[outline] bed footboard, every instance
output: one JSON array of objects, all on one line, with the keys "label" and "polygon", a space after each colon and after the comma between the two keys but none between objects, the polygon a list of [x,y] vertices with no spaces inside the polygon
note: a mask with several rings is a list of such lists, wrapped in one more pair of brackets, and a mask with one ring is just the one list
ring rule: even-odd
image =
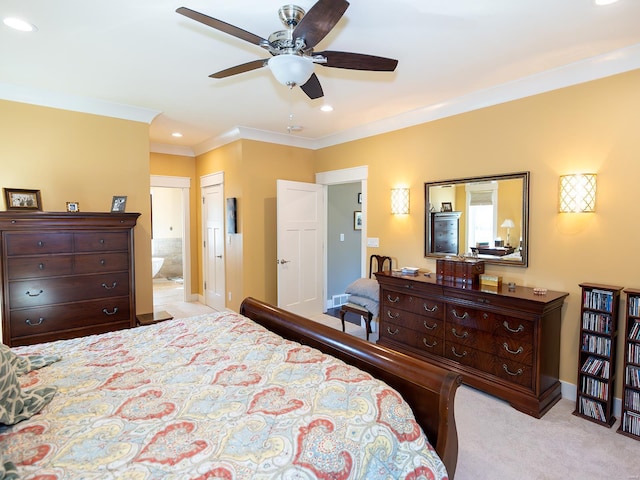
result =
[{"label": "bed footboard", "polygon": [[413,409],[414,415],[445,465],[450,479],[454,478],[458,452],[458,442],[454,411],[455,393],[462,380],[460,375],[385,347],[371,343],[249,297],[241,303],[240,313],[283,337],[317,349],[371,374],[396,389]]}]

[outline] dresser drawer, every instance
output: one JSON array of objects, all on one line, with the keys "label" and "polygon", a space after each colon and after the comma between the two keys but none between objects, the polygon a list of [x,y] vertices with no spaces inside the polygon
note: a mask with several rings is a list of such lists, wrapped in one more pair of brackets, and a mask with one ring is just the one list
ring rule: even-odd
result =
[{"label": "dresser drawer", "polygon": [[384,306],[383,311],[380,312],[382,324],[393,324],[402,328],[409,328],[417,332],[426,333],[443,337],[443,320],[424,316],[387,306]]},{"label": "dresser drawer", "polygon": [[31,278],[70,275],[73,271],[73,267],[74,259],[72,255],[57,255],[53,256],[33,257],[9,257],[7,261],[8,271],[8,279],[11,280],[26,278]]},{"label": "dresser drawer", "polygon": [[384,344],[384,339],[418,350],[422,353],[426,353],[439,356],[443,355],[444,342],[441,335],[440,336],[418,331],[396,324],[389,322],[384,322],[381,327],[380,336]]},{"label": "dresser drawer", "polygon": [[117,251],[127,251],[129,247],[129,237],[128,232],[94,232],[78,233],[74,234],[75,252],[81,252]]},{"label": "dresser drawer", "polygon": [[130,320],[131,316],[129,304],[129,297],[118,297],[84,302],[79,302],[69,305],[43,307],[10,311],[10,325],[12,337],[23,337],[70,329],[78,329],[90,326],[111,324]]},{"label": "dresser drawer", "polygon": [[446,358],[453,360],[465,366],[471,367],[499,378],[528,388],[533,388],[532,381],[533,375],[531,366],[514,361],[498,357],[494,355],[474,349],[459,343],[447,343],[444,354]]},{"label": "dresser drawer", "polygon": [[4,238],[6,251],[8,256],[59,253],[72,253],[73,238],[71,233],[7,233]]},{"label": "dresser drawer", "polygon": [[129,255],[125,252],[119,253],[80,254],[75,257],[75,265],[74,272],[78,274],[120,271],[127,270],[129,267]]},{"label": "dresser drawer", "polygon": [[456,305],[448,305],[446,315],[447,323],[453,323],[462,326],[474,328],[492,333],[496,335],[508,335],[532,343],[533,341],[533,322],[515,318],[493,312]]},{"label": "dresser drawer", "polygon": [[517,339],[502,336],[498,337],[489,332],[484,331],[449,323],[445,327],[445,341],[447,345],[457,343],[498,357],[516,361],[531,366],[533,363],[533,345],[529,342],[523,342]]},{"label": "dresser drawer", "polygon": [[390,307],[420,314],[439,319],[443,318],[444,310],[444,306],[442,302],[403,293],[387,290],[383,290],[383,305]]},{"label": "dresser drawer", "polygon": [[25,308],[108,297],[125,296],[129,294],[129,272],[118,272],[95,275],[82,275],[71,277],[44,279],[34,279],[9,282],[10,309]]}]

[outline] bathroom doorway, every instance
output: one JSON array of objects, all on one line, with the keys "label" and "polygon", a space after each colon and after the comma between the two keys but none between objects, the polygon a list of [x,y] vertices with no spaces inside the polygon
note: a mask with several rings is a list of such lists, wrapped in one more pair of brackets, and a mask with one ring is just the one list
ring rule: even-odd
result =
[{"label": "bathroom doorway", "polygon": [[188,178],[181,181],[179,177],[157,177],[151,176],[151,199],[152,225],[152,266],[154,311],[166,309],[168,305],[191,300],[188,252],[188,201],[189,195],[188,182],[185,188],[184,181],[190,182]]}]

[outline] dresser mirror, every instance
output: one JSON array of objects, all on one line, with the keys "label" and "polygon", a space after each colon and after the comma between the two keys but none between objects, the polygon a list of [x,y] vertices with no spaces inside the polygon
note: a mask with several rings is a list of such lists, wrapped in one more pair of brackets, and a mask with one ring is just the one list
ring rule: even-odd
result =
[{"label": "dresser mirror", "polygon": [[514,173],[480,177],[474,177],[425,183],[425,257],[463,256],[477,258],[493,264],[524,266],[528,266],[529,198],[529,172]]}]

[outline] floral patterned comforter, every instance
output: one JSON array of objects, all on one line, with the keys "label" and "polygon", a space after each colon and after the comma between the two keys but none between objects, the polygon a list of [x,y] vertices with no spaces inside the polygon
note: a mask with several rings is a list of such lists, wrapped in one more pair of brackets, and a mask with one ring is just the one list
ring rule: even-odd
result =
[{"label": "floral patterned comforter", "polygon": [[12,427],[0,427],[0,444],[6,457],[15,463],[23,479],[273,479],[397,479],[447,479],[446,469],[414,420],[411,410],[394,390],[363,372],[316,350],[287,341],[242,316],[229,312],[177,320],[106,334],[14,349],[19,354],[58,354],[63,360],[19,378],[24,389],[40,384],[57,385],[58,391],[50,404],[39,414]]}]

